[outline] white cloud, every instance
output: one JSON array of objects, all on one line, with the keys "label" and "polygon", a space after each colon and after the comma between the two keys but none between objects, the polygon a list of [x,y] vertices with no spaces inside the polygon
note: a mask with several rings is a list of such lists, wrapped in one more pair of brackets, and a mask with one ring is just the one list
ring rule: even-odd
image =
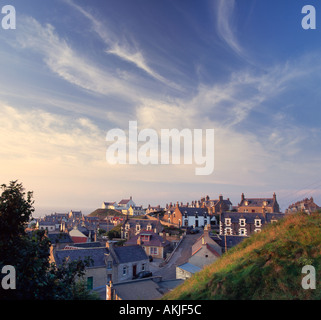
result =
[{"label": "white cloud", "polygon": [[37,161],[41,159],[44,161],[51,159],[55,159],[60,162],[68,161],[68,159],[75,159],[72,161],[96,161],[100,154],[104,154],[104,133],[99,130],[89,119],[84,118],[74,119],[54,114],[37,109],[24,111],[2,103],[0,110],[0,133],[1,137],[0,144],[0,148],[7,158],[20,160],[25,159],[29,159]]},{"label": "white cloud", "polygon": [[233,23],[234,13],[234,9],[236,4],[235,0],[218,0],[217,3],[216,14],[217,28],[218,34],[228,45],[234,52],[241,56],[244,54],[244,50],[237,39],[234,28]]},{"label": "white cloud", "polygon": [[15,33],[19,45],[23,48],[27,48],[42,55],[44,61],[50,70],[72,84],[87,90],[103,95],[115,95],[129,99],[133,102],[136,98],[136,92],[131,84],[119,79],[111,72],[100,68],[71,48],[66,41],[58,36],[53,26],[49,24],[43,26],[35,19],[29,17],[25,18],[20,18],[20,22],[21,28]]}]

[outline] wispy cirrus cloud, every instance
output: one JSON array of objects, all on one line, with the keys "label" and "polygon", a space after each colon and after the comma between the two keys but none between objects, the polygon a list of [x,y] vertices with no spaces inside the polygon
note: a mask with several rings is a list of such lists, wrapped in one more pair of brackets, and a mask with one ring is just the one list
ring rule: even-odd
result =
[{"label": "wispy cirrus cloud", "polygon": [[[241,60],[255,67],[257,63],[253,58],[250,51],[244,46],[240,40],[241,35],[238,31],[241,23],[246,24],[245,19],[239,22],[237,15],[237,8],[238,2],[235,0],[217,0],[212,8],[215,22],[216,30],[218,37],[226,44],[227,48],[231,50],[231,52],[238,56]],[[250,9],[248,15],[250,16],[252,12]],[[241,36],[244,37],[244,35]]]},{"label": "wispy cirrus cloud", "polygon": [[75,3],[71,0],[65,0],[65,2],[74,8],[90,21],[92,25],[93,30],[101,39],[108,48],[104,51],[108,54],[111,54],[123,60],[133,64],[139,69],[144,71],[146,74],[170,87],[180,91],[184,91],[182,87],[176,83],[164,77],[150,67],[142,50],[138,48],[134,41],[130,41],[135,44],[134,45],[125,40],[122,36],[118,34],[114,34],[107,26],[107,25],[100,21],[92,14],[80,6]]},{"label": "wispy cirrus cloud", "polygon": [[228,45],[234,52],[241,56],[244,54],[244,50],[238,41],[235,32],[235,27],[233,21],[234,15],[234,11],[236,3],[235,0],[218,0],[217,3],[216,14],[217,28],[218,34]]},{"label": "wispy cirrus cloud", "polygon": [[132,101],[136,100],[137,94],[133,84],[125,81],[117,77],[114,72],[99,67],[71,47],[65,39],[59,37],[53,26],[49,24],[43,25],[39,23],[36,19],[29,17],[21,17],[20,20],[21,27],[15,34],[19,46],[25,49],[29,49],[41,55],[47,67],[53,72],[63,79],[74,85],[97,94],[106,95],[116,95]]}]

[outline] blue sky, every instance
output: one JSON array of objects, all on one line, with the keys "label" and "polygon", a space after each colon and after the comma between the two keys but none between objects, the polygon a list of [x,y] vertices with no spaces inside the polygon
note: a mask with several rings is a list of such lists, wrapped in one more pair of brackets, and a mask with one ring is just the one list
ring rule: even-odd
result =
[{"label": "blue sky", "polygon": [[[222,194],[237,206],[242,192],[249,197],[271,197],[275,191],[283,210],[292,202],[312,195],[321,206],[320,151],[320,134],[321,58],[320,29],[303,31],[301,8],[307,4],[315,5],[317,16],[321,8],[317,1],[269,0],[214,0],[210,1],[180,0],[98,0],[86,1],[68,0],[36,1],[8,0],[6,4],[14,5],[17,13],[15,30],[0,30],[0,170],[1,184],[18,178],[28,190],[34,190],[36,210],[81,210],[87,212],[100,206],[102,201],[118,201],[131,195],[137,204],[154,205],[177,201],[190,202],[208,194],[213,199]],[[112,166],[104,159],[108,145],[105,140],[107,131],[114,128],[126,129],[130,120],[136,120],[140,129],[215,129],[215,171],[210,176],[195,176],[192,165],[124,165]]]}]

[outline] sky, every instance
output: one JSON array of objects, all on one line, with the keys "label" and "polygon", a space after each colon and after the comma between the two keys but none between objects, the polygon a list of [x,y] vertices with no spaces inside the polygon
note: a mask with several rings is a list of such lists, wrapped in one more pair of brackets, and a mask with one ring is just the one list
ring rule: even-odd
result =
[{"label": "sky", "polygon": [[[317,204],[321,205],[321,137],[320,133],[321,63],[321,30],[318,25],[318,16],[321,12],[321,5],[315,0],[201,0],[49,0],[5,0],[0,5],[13,5],[16,11],[16,29],[0,29],[0,182],[7,184],[14,179],[22,182],[26,190],[34,192],[36,214],[49,214],[55,211],[81,210],[88,213],[101,206],[103,201],[118,201],[132,196],[135,203],[144,206],[197,200],[206,195],[215,200],[221,194],[235,205],[239,204],[242,192],[247,197],[271,197],[274,191],[283,212],[292,202],[313,196]],[[128,132],[129,121],[137,121],[138,130],[152,129],[159,133],[163,129],[214,129],[215,137],[214,172],[208,175],[195,175],[195,164],[110,164],[106,159],[106,151],[110,144],[105,138],[108,131],[118,128]],[[315,5],[318,26],[314,30],[304,30],[300,24],[304,16],[301,12],[304,5]],[[0,12],[0,20],[6,15]]]}]

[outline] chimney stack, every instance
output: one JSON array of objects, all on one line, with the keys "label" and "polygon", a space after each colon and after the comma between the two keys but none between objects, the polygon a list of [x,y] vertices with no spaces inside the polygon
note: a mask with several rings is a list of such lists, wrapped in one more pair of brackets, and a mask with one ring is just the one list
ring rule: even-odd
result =
[{"label": "chimney stack", "polygon": [[110,283],[106,285],[106,300],[114,300],[114,291],[113,287],[112,282],[111,280]]}]

